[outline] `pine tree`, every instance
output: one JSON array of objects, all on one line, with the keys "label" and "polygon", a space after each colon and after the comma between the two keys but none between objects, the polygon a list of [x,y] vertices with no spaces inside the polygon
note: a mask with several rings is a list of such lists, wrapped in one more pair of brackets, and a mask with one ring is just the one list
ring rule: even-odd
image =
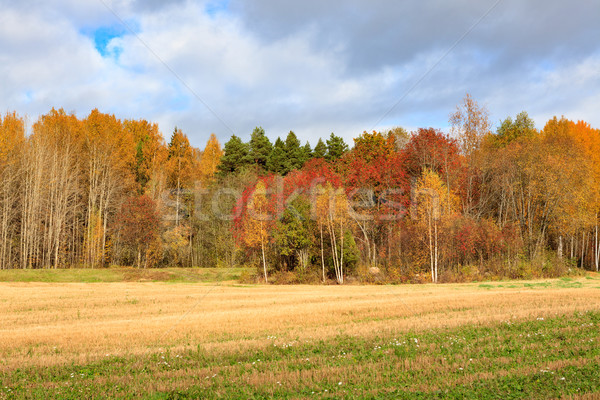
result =
[{"label": "pine tree", "polygon": [[230,173],[235,173],[241,170],[242,167],[246,164],[248,156],[248,145],[235,135],[233,135],[224,147],[224,153],[217,167],[219,175],[224,176]]},{"label": "pine tree", "polygon": [[249,144],[249,151],[248,155],[250,163],[255,164],[263,168],[265,168],[268,159],[273,147],[270,141],[266,135],[264,129],[261,127],[256,127],[253,132]]},{"label": "pine tree", "polygon": [[344,142],[343,138],[337,136],[331,133],[330,137],[327,141],[327,152],[326,159],[329,161],[334,161],[342,157],[348,150],[348,145]]},{"label": "pine tree", "polygon": [[270,154],[266,164],[267,170],[275,173],[283,175],[287,173],[289,169],[289,165],[284,142],[278,137],[272,150]]},{"label": "pine tree", "polygon": [[315,158],[325,158],[327,153],[327,147],[321,138],[319,138],[318,142],[314,149],[312,153],[312,157]]},{"label": "pine tree", "polygon": [[310,159],[312,158],[312,150],[309,142],[307,141],[305,145],[300,149],[301,151],[301,155],[300,159],[301,161],[300,168]]},{"label": "pine tree", "polygon": [[302,151],[300,146],[300,142],[294,132],[290,131],[286,138],[285,142],[285,146],[286,154],[288,162],[288,169],[286,172],[297,169],[301,168],[303,164],[302,157]]}]

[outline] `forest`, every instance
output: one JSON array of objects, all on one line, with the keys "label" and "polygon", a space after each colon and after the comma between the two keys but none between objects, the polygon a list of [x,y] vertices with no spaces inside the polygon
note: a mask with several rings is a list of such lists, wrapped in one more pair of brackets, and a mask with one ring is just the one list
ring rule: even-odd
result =
[{"label": "forest", "polygon": [[600,131],[585,122],[552,117],[540,131],[525,111],[499,122],[497,128],[490,122],[488,110],[467,94],[449,117],[449,132],[424,127],[410,132],[400,127],[383,131],[363,132],[350,145],[333,133],[313,145],[301,142],[293,131],[272,143],[263,128],[256,127],[247,142],[234,135],[222,146],[213,133],[202,150],[192,147],[185,133],[176,127],[167,143],[155,123],[144,120],[122,120],[94,109],[84,120],[59,108],[43,115],[28,129],[25,117],[11,111],[0,118],[0,268],[102,268],[114,266],[158,267],[252,267],[255,273],[245,279],[267,283],[446,282],[560,276],[579,269],[599,270],[598,214],[600,207]]}]

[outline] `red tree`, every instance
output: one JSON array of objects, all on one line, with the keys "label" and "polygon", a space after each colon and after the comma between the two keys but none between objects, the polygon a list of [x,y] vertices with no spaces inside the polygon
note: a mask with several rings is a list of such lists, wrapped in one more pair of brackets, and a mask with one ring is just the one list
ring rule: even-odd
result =
[{"label": "red tree", "polygon": [[139,268],[144,259],[144,267],[148,267],[148,249],[159,239],[160,218],[154,201],[146,195],[127,198],[123,203],[116,219],[121,242],[127,247],[129,247],[136,256],[136,263]]}]

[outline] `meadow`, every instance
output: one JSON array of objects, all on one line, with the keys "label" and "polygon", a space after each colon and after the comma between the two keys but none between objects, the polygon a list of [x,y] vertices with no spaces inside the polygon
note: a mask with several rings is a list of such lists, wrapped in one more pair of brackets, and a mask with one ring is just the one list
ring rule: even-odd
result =
[{"label": "meadow", "polygon": [[113,282],[101,274],[76,283],[76,276],[57,278],[0,273],[0,399],[31,398],[430,398],[593,398],[600,393],[600,274],[535,281],[507,281],[459,284],[376,286],[289,286],[243,285],[234,280],[222,282],[207,275],[155,282],[159,277],[118,278],[116,271]]}]

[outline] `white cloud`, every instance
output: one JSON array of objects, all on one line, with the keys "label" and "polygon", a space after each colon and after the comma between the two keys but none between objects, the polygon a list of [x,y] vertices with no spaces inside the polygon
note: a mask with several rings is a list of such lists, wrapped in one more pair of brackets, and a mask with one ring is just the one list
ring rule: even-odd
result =
[{"label": "white cloud", "polygon": [[[76,111],[82,117],[95,107],[123,118],[144,118],[158,122],[167,140],[175,124],[184,130],[196,146],[203,146],[212,131],[225,142],[232,132],[247,138],[254,126],[263,125],[272,139],[293,129],[303,141],[326,137],[333,131],[349,140],[364,130],[394,125],[446,127],[448,115],[467,91],[489,108],[494,122],[525,109],[543,126],[544,120],[556,114],[586,120],[599,127],[600,51],[596,43],[600,28],[587,20],[599,6],[592,2],[577,0],[569,8],[537,2],[526,5],[510,0],[503,1],[475,30],[442,60],[450,45],[486,11],[487,5],[472,6],[469,2],[424,7],[420,2],[407,2],[401,7],[382,1],[367,3],[352,0],[343,7],[333,3],[309,2],[300,6],[264,0],[250,3],[232,0],[230,7],[208,15],[205,1],[176,1],[168,2],[106,1],[112,12],[101,2],[63,0],[53,4],[34,2],[0,2],[0,72],[4,78],[0,90],[0,109],[17,111],[35,118],[54,106]],[[119,25],[121,20],[133,26],[136,33],[113,38],[107,46],[113,56],[101,57],[89,33],[100,27]],[[393,105],[402,99],[378,126],[373,126]],[[562,14],[571,17],[556,28]],[[408,90],[426,73],[426,77],[407,94]]]}]

